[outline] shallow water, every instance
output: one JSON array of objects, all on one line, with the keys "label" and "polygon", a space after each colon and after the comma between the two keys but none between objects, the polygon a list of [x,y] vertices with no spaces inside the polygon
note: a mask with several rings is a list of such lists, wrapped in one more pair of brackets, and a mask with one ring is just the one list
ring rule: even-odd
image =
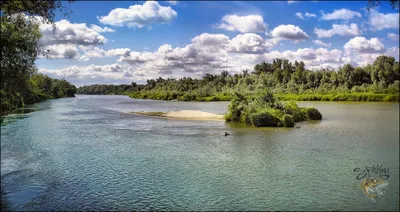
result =
[{"label": "shallow water", "polygon": [[[213,113],[224,113],[228,102],[171,102],[133,99],[123,96],[89,96],[79,95],[75,98],[52,100],[29,106],[27,112],[6,117],[1,127],[1,178],[6,199],[12,209],[21,210],[220,210],[399,210],[399,103],[300,102],[302,106],[314,105],[323,115],[323,121],[303,122],[300,128],[252,128],[237,124],[229,124],[219,121],[199,121],[175,120],[133,115],[126,112],[142,111],[200,110]],[[357,180],[353,169],[357,167],[363,168],[378,164],[390,170],[389,185],[384,189],[385,194],[374,202],[367,198],[359,187],[361,180]],[[223,136],[226,130],[231,136]]]}]

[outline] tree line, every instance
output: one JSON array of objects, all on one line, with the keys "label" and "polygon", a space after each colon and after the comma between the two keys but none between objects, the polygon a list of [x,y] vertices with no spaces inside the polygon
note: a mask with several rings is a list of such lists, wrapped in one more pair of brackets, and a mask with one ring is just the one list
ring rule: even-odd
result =
[{"label": "tree line", "polygon": [[175,99],[183,101],[210,101],[231,100],[235,92],[250,95],[261,90],[269,90],[274,93],[278,97],[297,100],[349,100],[382,101],[398,101],[400,81],[399,62],[392,57],[382,55],[376,58],[374,62],[363,67],[354,67],[350,64],[347,64],[337,70],[327,69],[323,69],[314,71],[306,69],[304,62],[300,61],[290,62],[284,59],[274,59],[272,63],[263,62],[255,65],[253,71],[244,70],[240,73],[231,74],[227,71],[223,71],[218,75],[208,74],[204,75],[201,79],[195,79],[188,77],[178,79],[168,78],[149,79],[146,84],[137,84],[133,82],[131,85],[98,85],[83,86],[77,89],[77,93],[84,94],[124,94],[134,98],[169,100]]},{"label": "tree line", "polygon": [[[76,91],[76,87],[65,80],[53,79],[47,76],[37,73],[35,62],[39,55],[45,55],[45,51],[38,41],[42,35],[39,28],[39,24],[43,22],[49,23],[53,23],[56,10],[63,10],[62,1],[58,0],[43,1],[27,0],[22,1],[18,0],[0,1],[1,14],[0,12],[1,31],[0,60],[1,69],[0,74],[0,90],[1,110],[0,115],[5,115],[24,105],[41,101],[48,99],[73,96]],[[33,16],[42,16],[43,20],[34,19]]]}]

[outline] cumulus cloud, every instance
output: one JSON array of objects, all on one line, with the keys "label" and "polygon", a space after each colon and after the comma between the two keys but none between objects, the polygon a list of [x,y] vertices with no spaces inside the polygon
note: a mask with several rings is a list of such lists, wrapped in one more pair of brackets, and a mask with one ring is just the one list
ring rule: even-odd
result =
[{"label": "cumulus cloud", "polygon": [[266,47],[264,39],[260,36],[256,34],[252,33],[247,33],[245,34],[241,34],[237,36],[230,41],[230,47],[229,51],[231,52],[244,53],[261,53],[266,51]]},{"label": "cumulus cloud", "polygon": [[298,18],[303,19],[304,19],[304,17],[302,13],[298,12],[295,14]]},{"label": "cumulus cloud", "polygon": [[317,15],[315,14],[306,12],[304,15],[306,16],[304,17],[317,17]]},{"label": "cumulus cloud", "polygon": [[108,40],[100,33],[110,32],[114,32],[114,30],[107,27],[103,28],[93,24],[89,26],[86,25],[86,23],[72,23],[67,20],[61,20],[54,23],[55,29],[52,24],[47,24],[41,23],[39,27],[42,33],[42,36],[39,42],[44,48],[47,52],[47,57],[54,59],[73,59],[88,60],[88,58],[84,56],[80,56],[79,50],[82,48],[89,47],[97,46],[105,44]]},{"label": "cumulus cloud", "polygon": [[228,69],[232,71],[241,71],[241,68],[247,68],[251,67],[257,62],[261,61],[263,53],[268,52],[273,45],[278,42],[273,39],[265,40],[259,35],[251,33],[240,34],[230,40],[228,36],[221,34],[214,34],[204,33],[193,38],[189,44],[183,47],[179,47],[173,48],[170,44],[165,44],[159,47],[157,51],[153,52],[129,52],[129,54],[125,54],[118,59],[118,62],[126,63],[134,67],[135,71],[134,75],[138,77],[149,76],[162,76],[174,74],[174,77],[185,76],[199,77],[207,73],[219,73],[220,71]]},{"label": "cumulus cloud", "polygon": [[293,25],[280,25],[272,30],[270,34],[273,37],[286,40],[292,40],[297,41],[304,40],[308,39],[308,35],[301,29],[297,26]]},{"label": "cumulus cloud", "polygon": [[332,44],[330,43],[324,43],[323,41],[319,40],[313,40],[313,43],[317,45],[327,47],[331,47]]},{"label": "cumulus cloud", "polygon": [[79,86],[87,84],[92,84],[101,82],[104,83],[114,83],[116,84],[125,82],[126,83],[130,83],[133,79],[131,74],[132,70],[127,67],[124,67],[120,64],[109,64],[111,65],[96,66],[98,65],[80,66],[74,66],[62,69],[53,70],[51,69],[39,69],[39,73],[43,73],[55,78],[64,78],[74,84]]},{"label": "cumulus cloud", "polygon": [[177,16],[177,12],[168,6],[161,6],[158,2],[154,1],[146,1],[142,5],[138,4],[130,6],[129,8],[119,8],[113,9],[107,16],[98,17],[99,21],[104,24],[120,27],[125,26],[134,28],[151,27],[152,24],[163,24],[168,23],[174,20]]},{"label": "cumulus cloud", "polygon": [[224,29],[230,31],[238,31],[243,33],[254,32],[262,32],[266,31],[267,27],[267,25],[264,21],[262,16],[258,15],[249,15],[245,16],[231,15],[227,15],[222,18],[221,23],[216,27],[219,28]]},{"label": "cumulus cloud", "polygon": [[326,13],[328,14],[322,13],[321,19],[324,20],[349,20],[354,18],[355,17],[360,17],[361,19],[361,14],[358,12],[353,11],[348,9],[346,9],[342,8],[344,9],[335,10],[331,13]]},{"label": "cumulus cloud", "polygon": [[83,61],[87,61],[91,59],[92,58],[113,57],[114,56],[128,56],[131,52],[132,51],[128,48],[121,48],[106,50],[97,47],[89,46],[79,46],[79,48],[83,53],[83,55],[78,58],[78,60]]},{"label": "cumulus cloud", "polygon": [[311,18],[314,17],[315,19],[316,15],[317,14],[307,13],[309,12],[304,13],[304,16],[303,13],[297,12],[295,15],[299,18],[303,20],[307,18]]},{"label": "cumulus cloud", "polygon": [[394,41],[399,40],[399,34],[392,33],[388,33],[387,36],[389,39],[394,40]]},{"label": "cumulus cloud", "polygon": [[371,54],[375,53],[380,54],[384,53],[386,50],[384,46],[379,40],[378,38],[372,38],[369,40],[364,37],[358,36],[354,38],[349,40],[344,46],[345,51],[349,54],[351,53],[364,54]]},{"label": "cumulus cloud", "polygon": [[110,28],[106,27],[103,28],[93,24],[91,24],[91,29],[99,33],[108,32],[115,32],[115,30]]},{"label": "cumulus cloud", "polygon": [[[78,48],[75,46],[77,45],[65,44],[56,44],[52,45],[48,45],[44,48],[47,50],[46,55],[48,58],[53,59],[75,59],[79,58],[80,54]],[[43,58],[43,56],[40,56],[40,58]]]},{"label": "cumulus cloud", "polygon": [[355,36],[363,34],[361,33],[363,32],[359,29],[357,24],[351,23],[353,24],[347,25],[333,24],[331,29],[328,30],[324,29],[315,28],[314,31],[318,38],[329,38],[335,35],[346,36]]},{"label": "cumulus cloud", "polygon": [[173,5],[177,5],[178,3],[178,1],[166,1],[170,4]]},{"label": "cumulus cloud", "polygon": [[375,10],[371,10],[369,16],[369,24],[371,25],[371,29],[375,31],[378,31],[386,29],[399,29],[399,13],[388,13],[386,14],[380,13]]},{"label": "cumulus cloud", "polygon": [[41,24],[40,29],[43,35],[41,39],[40,38],[40,43],[44,45],[66,44],[87,45],[101,45],[107,42],[107,40],[104,36],[99,33],[99,31],[110,31],[110,29],[103,28],[93,25],[90,27],[87,26],[86,23],[71,23],[67,20],[62,20],[55,22],[55,31],[53,31],[53,25],[49,24]]},{"label": "cumulus cloud", "polygon": [[311,48],[302,48],[304,49],[299,49],[295,51],[291,51],[289,50],[281,52],[277,51],[273,51],[269,53],[264,54],[264,60],[270,62],[276,58],[288,59],[290,61],[294,62],[295,60],[299,61],[300,60],[304,62],[307,68],[311,69],[315,69],[328,68],[335,69],[343,64],[342,53],[341,51],[337,49],[329,50],[322,48],[315,49]]}]

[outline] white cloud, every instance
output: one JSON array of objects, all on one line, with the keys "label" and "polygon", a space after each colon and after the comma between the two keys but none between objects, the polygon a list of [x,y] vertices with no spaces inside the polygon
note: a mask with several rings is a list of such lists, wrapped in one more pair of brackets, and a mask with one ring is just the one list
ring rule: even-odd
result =
[{"label": "white cloud", "polygon": [[342,8],[344,9],[335,10],[331,13],[327,13],[327,14],[322,13],[321,19],[324,20],[349,20],[355,17],[361,17],[361,14],[358,12],[353,11],[348,9],[346,9]]},{"label": "white cloud", "polygon": [[304,19],[304,17],[302,13],[298,12],[295,14],[298,18],[303,19]]},{"label": "white cloud", "polygon": [[351,54],[371,54],[376,53],[381,54],[385,52],[386,50],[384,46],[379,40],[378,38],[372,38],[369,40],[364,37],[358,36],[354,38],[349,40],[344,46],[346,53]]},{"label": "white cloud", "polygon": [[74,84],[79,86],[87,84],[104,83],[112,83],[116,84],[125,82],[126,83],[130,83],[133,79],[131,74],[132,70],[128,67],[124,67],[120,64],[109,64],[111,65],[96,66],[98,65],[80,66],[74,66],[62,69],[53,70],[47,69],[39,69],[39,73],[43,73],[55,78],[64,78]]},{"label": "white cloud", "polygon": [[317,17],[317,15],[315,14],[310,13],[306,12],[304,15],[306,16],[304,17]]},{"label": "white cloud", "polygon": [[358,28],[357,24],[351,23],[353,24],[347,25],[343,24],[345,25],[334,24],[332,25],[332,29],[327,30],[323,29],[315,28],[314,31],[318,38],[329,38],[335,35],[346,36],[354,36],[361,35],[362,33],[360,29]]},{"label": "white cloud", "polygon": [[307,13],[309,12],[304,13],[304,16],[303,13],[297,12],[295,15],[299,18],[303,20],[307,18],[312,18],[314,17],[315,19],[316,15],[317,14]]},{"label": "white cloud", "polygon": [[327,43],[329,44],[322,42],[324,41],[318,40],[313,40],[313,43],[320,46],[329,47],[327,48],[331,47],[332,44],[331,43]]},{"label": "white cloud", "polygon": [[115,49],[112,49],[107,51],[106,54],[108,56],[123,56],[129,54],[130,51],[132,51],[128,48],[119,48]]},{"label": "white cloud", "polygon": [[273,37],[281,39],[299,41],[308,39],[308,35],[301,29],[297,26],[293,25],[280,25],[272,30],[270,34]]},{"label": "white cloud", "polygon": [[389,33],[388,32],[387,36],[389,39],[394,40],[394,41],[399,40],[399,34]]},{"label": "white cloud", "polygon": [[231,71],[241,71],[241,68],[250,68],[262,58],[262,54],[266,52],[276,43],[275,39],[265,40],[257,34],[251,33],[240,34],[230,40],[226,35],[220,34],[212,34],[204,33],[193,38],[191,43],[183,47],[174,48],[170,45],[166,44],[160,46],[156,52],[131,52],[119,58],[118,62],[125,62],[131,65],[135,70],[135,76],[144,77],[149,75],[153,77],[164,76],[174,74],[174,77],[183,76],[201,76],[206,73],[218,73],[223,70],[229,69]]},{"label": "white cloud", "polygon": [[84,46],[79,46],[79,48],[83,53],[83,55],[79,57],[78,61],[79,60],[82,61],[87,61],[91,59],[92,58],[100,58],[104,57],[121,56],[128,56],[131,52],[131,50],[127,48],[109,49],[111,50],[106,51],[97,47],[89,46],[90,47]]},{"label": "white cloud", "polygon": [[110,28],[106,27],[103,28],[93,24],[91,24],[91,29],[99,33],[108,32],[115,32],[115,30]]},{"label": "white cloud", "polygon": [[[77,59],[85,61],[89,59],[86,55],[80,56],[80,50],[85,49],[92,48],[95,46],[104,45],[108,40],[100,33],[110,32],[114,32],[114,30],[107,27],[103,28],[93,24],[89,26],[86,25],[86,23],[72,23],[67,20],[63,19],[54,23],[55,29],[52,24],[47,24],[40,22],[39,29],[41,30],[42,36],[39,42],[44,48],[47,52],[48,57],[54,59]],[[36,17],[34,18],[43,19],[40,17]]]},{"label": "white cloud", "polygon": [[230,31],[238,31],[243,33],[252,32],[262,32],[266,31],[267,27],[267,25],[264,21],[262,16],[258,15],[249,15],[245,16],[231,15],[227,15],[222,18],[221,23],[216,27],[219,28],[224,29]]},{"label": "white cloud", "polygon": [[54,23],[56,27],[54,32],[53,29],[53,25],[49,24],[41,24],[40,29],[43,35],[41,39],[40,38],[40,43],[44,45],[66,44],[87,45],[101,45],[107,42],[107,39],[99,33],[100,28],[103,31],[110,31],[109,28],[102,28],[92,24],[92,27],[88,27],[85,23],[71,23],[67,20],[61,20]]},{"label": "white cloud", "polygon": [[229,51],[231,52],[242,53],[262,53],[266,51],[266,48],[264,39],[260,36],[256,34],[252,33],[245,33],[247,34],[242,34],[238,35],[230,41],[230,47]]},{"label": "white cloud", "polygon": [[134,28],[151,27],[152,24],[161,24],[168,23],[174,20],[177,16],[177,12],[168,6],[161,6],[158,2],[154,1],[147,1],[142,5],[138,4],[130,6],[129,8],[117,8],[112,10],[108,15],[104,16],[98,18],[101,23],[119,27],[125,26]]},{"label": "white cloud", "polygon": [[[77,49],[76,45],[68,44],[52,44],[54,45],[49,45],[45,46],[45,48],[47,51],[47,57],[51,59],[76,59],[80,56],[78,48]],[[40,56],[40,58],[43,58],[43,56]]]},{"label": "white cloud", "polygon": [[288,0],[288,4],[299,3],[299,1]]},{"label": "white cloud", "polygon": [[329,50],[322,48],[315,49],[311,48],[302,48],[304,49],[299,49],[295,51],[291,51],[289,50],[281,52],[277,51],[273,51],[269,53],[264,54],[264,58],[267,62],[271,62],[273,59],[278,58],[287,59],[293,62],[296,60],[299,61],[299,60],[304,62],[307,68],[311,69],[315,69],[328,68],[335,69],[342,65],[344,61],[342,59],[342,52],[337,49]]},{"label": "white cloud", "polygon": [[178,1],[166,1],[170,4],[173,5],[177,5],[178,3]]},{"label": "white cloud", "polygon": [[388,13],[386,14],[380,13],[375,10],[371,10],[369,16],[369,23],[374,31],[379,31],[385,29],[399,29],[399,13]]}]

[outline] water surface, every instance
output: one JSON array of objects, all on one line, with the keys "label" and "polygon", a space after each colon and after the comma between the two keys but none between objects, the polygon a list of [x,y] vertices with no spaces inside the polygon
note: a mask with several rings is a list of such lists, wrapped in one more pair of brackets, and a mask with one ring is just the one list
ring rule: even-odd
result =
[{"label": "water surface", "polygon": [[[207,112],[224,114],[228,102],[171,102],[133,99],[123,96],[93,96],[79,95],[75,98],[51,100],[29,106],[25,113],[7,116],[1,126],[1,179],[6,198],[12,209],[21,210],[254,210],[399,210],[399,103],[300,102],[302,106],[314,105],[323,115],[323,121],[304,122],[300,128],[254,128],[217,121],[195,121],[167,119],[134,115],[126,112],[140,111],[202,110]],[[369,166],[377,164],[390,169],[389,185],[385,190],[385,195],[373,202],[361,193],[354,168]],[[223,136],[226,130],[231,136]]]}]

